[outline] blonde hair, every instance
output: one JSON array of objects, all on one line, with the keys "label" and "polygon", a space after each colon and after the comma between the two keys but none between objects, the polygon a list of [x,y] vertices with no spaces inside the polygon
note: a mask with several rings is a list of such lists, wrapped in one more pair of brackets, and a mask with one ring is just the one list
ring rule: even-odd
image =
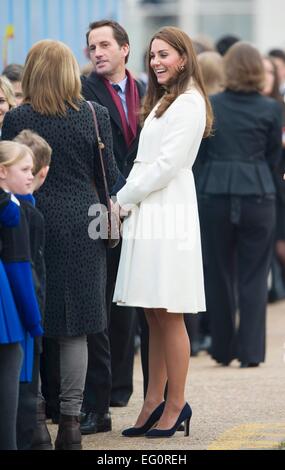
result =
[{"label": "blonde hair", "polygon": [[206,91],[208,95],[214,94],[219,92],[223,90],[224,86],[225,78],[224,71],[223,58],[218,52],[212,51],[205,51],[198,55],[197,59],[200,66],[203,78]]},{"label": "blonde hair", "polygon": [[0,77],[0,88],[2,91],[6,99],[10,109],[16,106],[16,100],[14,92],[13,87],[10,81],[6,76],[2,75]]},{"label": "blonde hair", "polygon": [[[211,132],[213,117],[212,108],[206,93],[201,73],[191,39],[184,31],[176,27],[169,26],[163,28],[154,34],[150,42],[147,54],[148,78],[149,76],[147,91],[141,112],[141,121],[143,122],[160,99],[162,100],[156,111],[156,118],[161,117],[168,108],[180,94],[184,93],[188,89],[190,78],[201,93],[204,98],[206,106],[206,123],[204,137],[207,137]],[[185,63],[183,68],[172,81],[166,89],[157,82],[156,76],[150,65],[151,48],[152,43],[156,38],[164,41],[175,49],[181,57],[184,57]]]},{"label": "blonde hair", "polygon": [[34,44],[30,50],[26,59],[22,82],[23,96],[23,103],[30,103],[34,110],[45,115],[54,115],[65,116],[68,105],[74,109],[79,111],[79,102],[83,99],[81,95],[81,90],[80,71],[79,66],[70,48],[62,42],[53,40],[43,40]]},{"label": "blonde hair", "polygon": [[34,156],[32,150],[27,146],[23,144],[12,141],[6,141],[2,140],[4,141],[0,141],[0,165],[1,165],[7,168],[17,163],[25,157],[27,153],[32,157],[34,162]]},{"label": "blonde hair", "polygon": [[36,133],[30,130],[26,129],[20,132],[14,139],[14,141],[25,145],[31,149],[33,153],[34,157],[34,163],[33,174],[35,175],[43,168],[50,165],[51,159],[52,150],[49,144],[40,136]]}]

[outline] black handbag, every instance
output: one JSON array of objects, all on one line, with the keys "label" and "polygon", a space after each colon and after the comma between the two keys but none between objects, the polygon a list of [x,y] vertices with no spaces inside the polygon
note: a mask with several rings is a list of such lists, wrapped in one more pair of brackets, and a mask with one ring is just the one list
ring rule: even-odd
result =
[{"label": "black handbag", "polygon": [[112,210],[109,193],[108,185],[106,177],[105,167],[103,159],[103,150],[105,146],[100,137],[98,123],[96,113],[94,107],[90,101],[87,102],[92,112],[98,147],[99,155],[101,166],[102,174],[104,185],[104,190],[106,203],[107,207],[106,216],[107,216],[108,232],[107,238],[104,240],[109,248],[115,248],[119,244],[120,240],[120,221],[118,216]]}]

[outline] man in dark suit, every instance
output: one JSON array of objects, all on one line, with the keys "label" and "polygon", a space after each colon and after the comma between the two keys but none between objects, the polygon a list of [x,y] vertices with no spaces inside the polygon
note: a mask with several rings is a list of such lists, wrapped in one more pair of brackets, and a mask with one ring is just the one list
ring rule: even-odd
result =
[{"label": "man in dark suit", "polygon": [[[140,102],[145,90],[143,85],[134,79],[126,67],[130,49],[128,36],[125,30],[117,22],[109,20],[102,20],[90,24],[86,37],[91,61],[95,70],[87,77],[82,77],[82,92],[85,99],[91,101],[95,101],[108,108],[111,120],[115,158],[122,174],[127,177],[130,171],[137,152],[139,133],[138,113]],[[108,252],[107,304],[109,320],[109,329],[101,333],[88,337],[88,369],[85,387],[83,407],[86,414],[81,423],[81,434],[88,434],[111,430],[111,418],[109,414],[109,406],[126,406],[133,390],[132,382],[134,353],[134,338],[137,320],[136,309],[128,307],[119,307],[112,303],[112,299],[120,254],[121,245]]]}]

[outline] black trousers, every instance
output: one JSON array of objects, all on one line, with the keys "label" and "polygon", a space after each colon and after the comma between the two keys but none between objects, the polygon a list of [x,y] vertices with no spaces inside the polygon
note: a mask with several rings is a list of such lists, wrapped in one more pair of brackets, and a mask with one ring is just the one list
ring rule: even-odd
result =
[{"label": "black trousers", "polygon": [[42,341],[43,343],[43,351],[41,355],[40,362],[40,367],[42,387],[42,392],[46,402],[46,412],[48,418],[53,417],[58,417],[59,413],[59,405],[60,383],[60,367],[59,346],[57,338],[43,337]]},{"label": "black trousers", "polygon": [[107,256],[108,271],[107,280],[106,295],[108,322],[108,329],[96,334],[88,336],[88,367],[84,395],[84,399],[83,406],[87,411],[92,410],[98,413],[106,413],[109,407],[110,401],[120,401],[127,403],[133,391],[134,338],[136,327],[136,309],[127,307],[117,307],[112,301],[121,249],[121,244],[117,247],[108,251]]},{"label": "black trousers", "polygon": [[20,383],[19,392],[19,399],[17,417],[17,448],[20,450],[30,450],[36,425],[37,415],[38,391],[39,387],[40,353],[41,349],[39,343],[42,338],[36,338],[35,341],[33,371],[32,382],[28,383]]},{"label": "black trousers", "polygon": [[149,330],[143,307],[137,309],[138,314],[140,330],[141,342],[140,349],[141,359],[143,378],[143,395],[145,399],[148,385],[149,373]]},{"label": "black trousers", "polygon": [[16,437],[16,425],[19,390],[19,381],[23,356],[23,352],[20,343],[14,343],[10,344],[0,344],[0,450],[17,450]]},{"label": "black trousers", "polygon": [[104,414],[108,412],[109,408],[112,383],[111,368],[110,346],[109,339],[109,334],[107,328],[104,331],[93,335],[88,335],[88,363],[84,394],[83,407],[87,412],[94,411],[97,413]]},{"label": "black trousers", "polygon": [[133,392],[133,375],[134,355],[135,351],[134,348],[137,319],[137,315],[136,308],[126,307],[120,307],[114,304],[113,303],[111,310],[111,315],[109,331],[111,358],[112,381],[111,402],[117,402],[128,403],[129,400]]},{"label": "black trousers", "polygon": [[[246,196],[242,197],[220,196],[208,196],[200,197],[199,204],[203,254],[205,271],[205,285],[207,310],[210,315],[210,320],[212,340],[212,355],[218,362],[227,363],[236,358],[243,362],[263,362],[265,358],[265,337],[267,293],[267,280],[273,249],[275,222],[275,205],[274,196],[269,195],[265,197]],[[237,309],[239,313],[239,325],[236,320]]]}]

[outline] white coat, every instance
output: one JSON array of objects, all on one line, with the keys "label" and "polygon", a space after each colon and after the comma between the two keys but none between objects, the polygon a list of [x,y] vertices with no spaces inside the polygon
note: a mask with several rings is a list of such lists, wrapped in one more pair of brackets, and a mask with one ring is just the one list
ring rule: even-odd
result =
[{"label": "white coat", "polygon": [[205,302],[199,221],[195,187],[192,169],[204,132],[206,117],[205,101],[200,93],[193,87],[178,97],[160,118],[155,117],[155,107],[145,121],[140,137],[137,156],[125,186],[118,192],[117,197],[120,207],[131,207],[130,215],[123,222],[123,238],[121,254],[113,301],[120,305],[150,308],[162,308],[174,313],[198,312],[205,310]]}]

